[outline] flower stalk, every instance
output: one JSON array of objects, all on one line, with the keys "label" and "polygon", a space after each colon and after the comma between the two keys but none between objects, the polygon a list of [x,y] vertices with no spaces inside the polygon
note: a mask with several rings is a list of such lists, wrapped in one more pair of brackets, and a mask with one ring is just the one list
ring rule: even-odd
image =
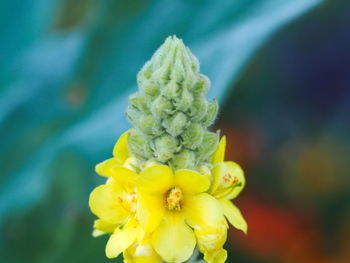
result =
[{"label": "flower stalk", "polygon": [[224,135],[220,140],[218,132],[211,132],[207,129],[215,119],[218,109],[216,100],[209,102],[205,96],[210,86],[208,78],[199,73],[199,64],[196,58],[180,39],[173,36],[167,39],[140,71],[137,78],[140,91],[130,96],[127,116],[133,128],[123,134],[116,143],[112,157],[96,166],[96,172],[107,179],[105,184],[99,186],[92,191],[89,202],[91,210],[98,218],[94,224],[93,236],[110,235],[106,248],[107,258],[114,258],[122,254],[126,263],[149,263],[197,261],[196,247],[204,256],[204,260],[209,263],[225,263],[228,253],[223,247],[227,237],[228,222],[246,234],[247,225],[240,211],[231,201],[241,192],[245,185],[245,179],[243,171],[238,164],[225,160],[226,139]]}]

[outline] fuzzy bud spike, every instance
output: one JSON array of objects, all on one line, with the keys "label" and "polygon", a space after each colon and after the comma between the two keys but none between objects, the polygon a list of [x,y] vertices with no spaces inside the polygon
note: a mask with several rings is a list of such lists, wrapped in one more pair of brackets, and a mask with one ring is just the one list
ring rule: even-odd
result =
[{"label": "fuzzy bud spike", "polygon": [[130,97],[130,105],[127,111],[128,118],[135,129],[130,135],[128,142],[130,153],[142,163],[149,160],[170,165],[175,169],[195,169],[203,163],[208,163],[218,141],[218,134],[206,131],[208,127],[215,119],[218,108],[217,101],[209,103],[205,96],[210,86],[210,82],[207,77],[199,73],[200,66],[198,60],[184,44],[182,40],[174,36],[170,36],[143,67],[137,76],[139,91]]}]

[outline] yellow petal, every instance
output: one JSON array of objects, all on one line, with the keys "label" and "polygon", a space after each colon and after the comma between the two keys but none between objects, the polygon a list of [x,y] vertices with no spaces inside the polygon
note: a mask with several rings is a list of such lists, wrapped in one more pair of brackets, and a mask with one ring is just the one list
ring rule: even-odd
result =
[{"label": "yellow petal", "polygon": [[136,185],[136,180],[137,174],[129,169],[120,165],[115,165],[111,167],[111,175],[115,181],[119,183],[120,185],[129,189],[131,189],[135,187]]},{"label": "yellow petal", "polygon": [[136,242],[127,249],[123,254],[125,263],[161,263],[162,261],[161,257],[159,256],[153,248],[151,243],[151,239],[145,239],[140,242]]},{"label": "yellow petal", "polygon": [[92,235],[94,238],[107,234],[107,233],[97,229],[94,229],[92,233]]},{"label": "yellow petal", "polygon": [[128,215],[128,211],[127,211],[121,206],[117,196],[118,196],[119,192],[114,185],[110,184],[105,184],[98,187],[94,189],[90,195],[89,203],[91,211],[97,216],[101,219],[108,222],[112,224],[117,224],[122,222],[126,219]]},{"label": "yellow petal", "polygon": [[174,176],[171,168],[165,165],[154,165],[143,170],[137,178],[137,184],[139,192],[145,192],[149,194],[162,195],[166,193],[174,184]]},{"label": "yellow petal", "polygon": [[110,158],[96,165],[95,168],[96,173],[98,173],[100,175],[108,177],[112,175],[111,174],[110,168],[114,165],[118,165],[122,164],[115,158]]},{"label": "yellow petal", "polygon": [[212,157],[211,163],[214,165],[216,165],[218,163],[223,162],[225,157],[226,143],[226,138],[224,135],[221,139],[217,149],[214,153]]},{"label": "yellow petal", "polygon": [[[103,233],[100,234],[111,233],[113,233],[116,228],[119,225],[115,224],[112,224],[106,221],[100,220],[102,219],[98,219],[94,221],[94,229],[99,231]],[[96,233],[98,233],[97,231]]]},{"label": "yellow petal", "polygon": [[175,173],[174,179],[175,181],[175,185],[179,187],[180,189],[186,193],[195,194],[199,193],[204,192],[209,189],[209,181],[207,176],[191,170],[177,170]]},{"label": "yellow petal", "polygon": [[230,223],[236,228],[242,231],[246,234],[247,234],[248,226],[240,211],[231,201],[223,199],[221,199],[220,202],[222,205],[224,212],[224,214]]},{"label": "yellow petal", "polygon": [[109,258],[114,258],[127,249],[135,240],[138,233],[138,232],[137,228],[133,227],[125,227],[124,229],[120,230],[119,228],[115,230],[115,231],[110,237],[108,241],[105,249],[106,255]]},{"label": "yellow petal", "polygon": [[169,262],[182,262],[187,260],[193,253],[196,243],[195,237],[193,231],[182,219],[176,223],[170,220],[163,220],[162,222],[156,230],[153,235],[153,246],[157,253],[162,257],[164,261]]},{"label": "yellow petal", "polygon": [[113,156],[117,159],[120,164],[123,164],[125,161],[130,155],[128,148],[127,142],[128,138],[129,130],[121,135],[114,147],[113,152]]},{"label": "yellow petal", "polygon": [[146,194],[140,193],[139,194],[137,209],[137,215],[140,223],[145,232],[153,232],[158,226],[161,220],[163,219],[165,211],[164,200],[159,196],[154,196]]},{"label": "yellow petal", "polygon": [[238,185],[235,187],[233,189],[229,195],[228,194],[227,199],[232,199],[236,198],[243,189],[246,183],[246,182],[243,170],[242,169],[237,163],[230,161],[225,163],[227,167],[227,171],[225,172],[229,173],[238,180]]},{"label": "yellow petal", "polygon": [[204,260],[208,263],[223,263],[226,261],[227,257],[227,252],[225,249],[221,248],[221,249],[214,251],[212,251],[204,252]]},{"label": "yellow petal", "polygon": [[220,163],[216,164],[212,170],[212,181],[210,186],[209,193],[211,194],[215,193],[215,192],[219,186],[220,185],[220,181],[223,174],[225,174],[225,172],[227,168],[225,164],[226,163]]},{"label": "yellow petal", "polygon": [[199,229],[194,230],[197,241],[198,246],[201,252],[212,251],[216,251],[222,249],[223,246],[226,241],[227,237],[227,230],[228,226],[225,218],[223,218],[221,223],[220,223],[215,226],[207,227]]},{"label": "yellow petal", "polygon": [[212,226],[216,226],[218,224],[223,221],[223,214],[222,207],[219,202],[215,198],[210,195],[206,193],[202,193],[191,197],[185,200],[183,207],[183,211],[185,215],[187,221],[194,229],[199,229]]}]

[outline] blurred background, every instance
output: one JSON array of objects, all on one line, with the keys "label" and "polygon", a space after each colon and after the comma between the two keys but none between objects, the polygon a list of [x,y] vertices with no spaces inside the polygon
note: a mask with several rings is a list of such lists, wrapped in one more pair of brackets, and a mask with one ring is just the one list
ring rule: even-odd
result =
[{"label": "blurred background", "polygon": [[157,1],[95,0],[2,0],[0,4],[0,246],[1,263],[22,262],[39,263],[122,262],[120,258],[111,261],[105,258],[104,247],[108,237],[92,238],[91,233],[94,217],[88,209],[88,196],[91,190],[104,180],[94,173],[94,164],[110,157],[114,143],[122,132],[130,127],[124,115],[128,95],[136,91],[136,73],[168,35],[175,34],[184,40],[201,62],[201,71],[213,81],[208,97],[218,97],[221,107],[219,117],[213,129],[220,129],[228,138],[227,158],[240,163],[246,172],[247,186],[236,201],[248,221],[249,229],[247,237],[231,228],[226,246],[229,251],[228,262],[325,263],[350,263],[350,44],[350,4],[346,1],[300,0],[161,0]]}]

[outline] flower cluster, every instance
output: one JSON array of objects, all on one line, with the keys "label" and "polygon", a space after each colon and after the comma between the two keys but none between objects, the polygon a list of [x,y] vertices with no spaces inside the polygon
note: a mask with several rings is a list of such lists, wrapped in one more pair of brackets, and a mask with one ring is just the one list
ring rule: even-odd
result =
[{"label": "flower cluster", "polygon": [[[110,234],[106,247],[107,258],[114,258],[123,253],[125,263],[184,262],[190,258],[196,246],[204,255],[204,259],[210,263],[224,263],[228,254],[223,248],[227,234],[228,222],[238,229],[246,233],[247,225],[238,208],[231,202],[241,191],[245,185],[244,173],[238,164],[224,161],[226,138],[222,137],[220,142],[216,142],[218,134],[205,131],[215,117],[217,109],[216,101],[209,105],[204,97],[204,87],[209,82],[201,75],[197,74],[199,67],[193,55],[183,44],[181,40],[171,36],[144,67],[139,76],[139,84],[146,85],[142,79],[147,78],[152,84],[157,83],[157,87],[141,87],[141,91],[131,98],[131,105],[128,110],[128,117],[135,126],[120,137],[113,150],[113,157],[97,165],[96,172],[106,178],[106,183],[94,189],[90,196],[89,204],[92,211],[98,218],[94,224],[94,236]],[[205,111],[190,109],[187,104],[196,105],[197,100],[205,101]],[[183,97],[186,92],[192,96],[191,101],[183,102]],[[162,101],[165,97],[172,106],[163,108]],[[170,82],[179,87],[174,90],[168,87]],[[180,121],[179,113],[185,115],[186,122]],[[150,124],[144,120],[153,118]],[[190,82],[188,78],[194,78],[195,82]],[[193,89],[193,83],[198,87]],[[186,77],[182,74],[192,75]]]}]

